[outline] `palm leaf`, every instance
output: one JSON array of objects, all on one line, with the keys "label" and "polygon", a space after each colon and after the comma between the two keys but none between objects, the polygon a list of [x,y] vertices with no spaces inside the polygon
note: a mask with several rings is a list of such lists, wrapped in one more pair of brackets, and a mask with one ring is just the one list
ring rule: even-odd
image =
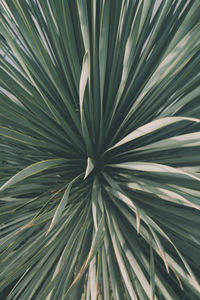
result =
[{"label": "palm leaf", "polygon": [[125,1],[103,0],[97,1],[33,0],[2,0],[0,4],[0,205],[0,298],[9,300],[46,299],[106,299],[199,299],[200,295],[200,154],[200,110],[199,99],[200,37],[199,24],[200,5],[198,0],[164,1],[145,0]]}]

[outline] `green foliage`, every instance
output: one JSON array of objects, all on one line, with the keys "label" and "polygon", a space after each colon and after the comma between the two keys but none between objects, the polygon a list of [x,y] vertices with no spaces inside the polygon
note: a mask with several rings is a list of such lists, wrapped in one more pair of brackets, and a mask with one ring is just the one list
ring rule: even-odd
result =
[{"label": "green foliage", "polygon": [[5,294],[9,287],[8,300],[36,300],[125,299],[173,299],[200,299],[200,134],[200,32],[199,28],[200,0],[168,0],[164,1],[142,0],[1,0],[0,5],[0,66],[1,70],[0,85],[0,237],[0,291]]}]

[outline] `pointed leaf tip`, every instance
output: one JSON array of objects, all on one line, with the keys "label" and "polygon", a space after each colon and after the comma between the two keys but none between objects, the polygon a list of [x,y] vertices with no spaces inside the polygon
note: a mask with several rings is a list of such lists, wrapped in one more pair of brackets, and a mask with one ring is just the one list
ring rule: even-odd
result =
[{"label": "pointed leaf tip", "polygon": [[84,179],[91,173],[94,168],[94,165],[91,158],[89,157],[88,157],[86,170],[85,173]]}]

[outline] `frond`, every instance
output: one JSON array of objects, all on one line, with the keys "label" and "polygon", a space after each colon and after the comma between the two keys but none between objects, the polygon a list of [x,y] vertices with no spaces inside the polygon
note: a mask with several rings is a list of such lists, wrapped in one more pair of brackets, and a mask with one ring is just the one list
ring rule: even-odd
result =
[{"label": "frond", "polygon": [[110,0],[78,0],[74,1],[54,0],[2,0],[0,4],[0,153],[0,292],[9,300],[46,299],[50,300],[111,299],[168,299],[200,299],[200,141],[200,25],[199,21],[200,5],[198,0],[163,1],[145,0],[126,1]]}]

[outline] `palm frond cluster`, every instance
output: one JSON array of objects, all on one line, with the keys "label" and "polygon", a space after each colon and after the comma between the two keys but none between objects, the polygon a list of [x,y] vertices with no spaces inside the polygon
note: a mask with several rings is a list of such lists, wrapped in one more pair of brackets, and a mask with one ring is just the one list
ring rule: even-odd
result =
[{"label": "palm frond cluster", "polygon": [[0,176],[0,289],[8,300],[19,300],[103,299],[107,300],[144,299],[200,299],[200,85],[200,0],[139,0],[0,0]]}]

